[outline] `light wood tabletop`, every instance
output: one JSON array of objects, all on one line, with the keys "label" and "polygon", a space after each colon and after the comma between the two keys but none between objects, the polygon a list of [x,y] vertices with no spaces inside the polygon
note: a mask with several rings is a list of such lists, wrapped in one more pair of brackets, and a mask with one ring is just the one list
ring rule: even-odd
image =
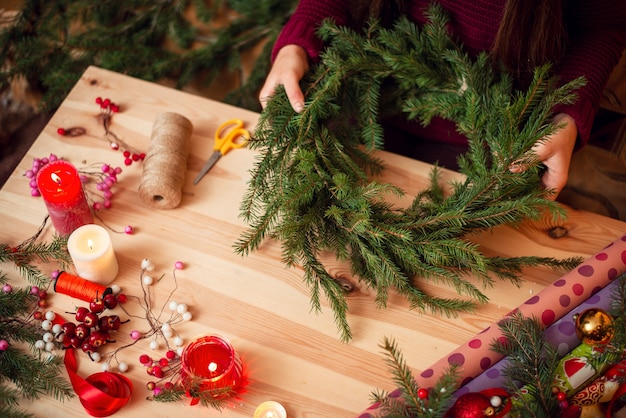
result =
[{"label": "light wood tabletop", "polygon": [[[325,304],[320,315],[313,312],[301,269],[283,266],[279,242],[268,242],[248,256],[237,255],[232,247],[247,226],[239,216],[239,209],[256,153],[245,148],[230,152],[195,186],[193,180],[213,150],[213,137],[218,126],[227,119],[240,118],[253,131],[258,114],[91,66],[73,89],[0,192],[0,242],[15,246],[36,232],[47,213],[42,197],[32,197],[25,173],[31,167],[33,159],[55,154],[81,169],[106,163],[124,168],[114,189],[112,208],[99,210],[95,223],[108,225],[120,271],[114,282],[128,295],[141,296],[141,262],[146,257],[155,263],[154,277],[163,277],[151,287],[157,310],[172,300],[187,304],[193,320],[177,325],[176,331],[186,343],[203,334],[217,334],[228,338],[242,359],[248,380],[245,390],[221,412],[185,401],[163,404],[145,399],[150,394],[145,385],[151,378],[139,362],[139,355],[163,356],[164,348],[152,351],[147,338],[117,353],[117,359],[131,365],[126,375],[134,384],[131,401],[115,415],[122,417],[149,417],[198,416],[251,417],[258,404],[270,400],[281,402],[290,417],[352,417],[369,407],[373,390],[395,388],[380,345],[386,336],[396,341],[412,371],[419,373],[560,277],[563,273],[542,268],[528,269],[521,287],[503,281],[485,292],[492,300],[474,312],[451,318],[409,310],[406,301],[392,295],[385,310],[376,309],[374,292],[361,286],[347,265],[329,259],[327,267],[334,276],[350,280],[356,287],[349,299],[349,320],[354,339],[348,343],[341,342],[330,307]],[[142,175],[141,161],[125,167],[121,150],[111,150],[98,117],[97,97],[108,98],[120,106],[120,111],[112,116],[111,131],[131,147],[147,153],[154,119],[163,112],[176,112],[191,120],[193,128],[180,206],[173,209],[154,209],[139,197],[138,189]],[[551,221],[527,222],[517,228],[503,227],[472,237],[487,254],[508,256],[534,255],[559,257],[590,256],[626,232],[626,223],[589,213],[570,210],[568,220],[558,224]],[[408,199],[427,186],[431,165],[381,151],[387,167],[382,178],[405,189]],[[87,416],[77,397],[62,403],[48,396],[35,401],[23,400],[20,406],[39,417]],[[133,317],[116,335],[117,342],[105,345],[103,353],[131,342],[130,330],[147,328],[142,319]],[[49,309],[62,314],[86,303],[50,290]],[[101,363],[92,362],[84,353],[78,351],[78,374],[84,377],[101,370]],[[428,282],[425,289],[439,296],[453,296],[453,290]],[[25,284],[17,271],[9,265],[0,265],[14,285]],[[87,133],[77,136],[59,136],[57,129],[83,126]],[[562,238],[550,238],[549,231],[557,225],[568,233]],[[132,313],[141,312],[136,301],[130,298],[125,307]],[[173,267],[178,260],[186,266],[175,274],[178,287],[174,290]],[[50,240],[55,230],[48,222],[41,239]],[[59,268],[55,262],[40,265],[47,274]],[[124,234],[126,225],[133,225],[134,234]],[[444,180],[459,175],[444,170]]]}]

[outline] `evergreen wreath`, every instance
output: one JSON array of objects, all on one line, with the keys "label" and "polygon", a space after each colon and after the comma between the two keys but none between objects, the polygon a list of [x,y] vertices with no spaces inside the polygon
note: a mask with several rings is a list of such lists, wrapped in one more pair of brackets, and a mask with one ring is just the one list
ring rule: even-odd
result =
[{"label": "evergreen wreath", "polygon": [[[468,310],[488,300],[479,287],[494,285],[493,277],[518,283],[523,267],[541,265],[570,269],[581,261],[577,258],[561,260],[537,256],[502,258],[485,256],[476,245],[467,240],[468,235],[501,225],[538,218],[548,212],[556,218],[565,216],[558,204],[547,199],[551,192],[540,187],[541,164],[533,155],[532,146],[558,127],[550,122],[554,105],[575,101],[574,90],[584,84],[582,77],[559,87],[548,66],[538,67],[526,92],[515,91],[511,76],[493,70],[490,56],[484,52],[472,60],[446,31],[447,17],[441,6],[433,5],[427,10],[429,22],[420,28],[402,16],[391,29],[384,29],[372,19],[363,34],[325,21],[318,32],[328,46],[309,78],[302,82],[307,100],[303,113],[294,113],[283,89],[275,94],[263,112],[250,147],[260,151],[241,205],[241,215],[250,225],[234,246],[243,256],[257,249],[266,238],[279,239],[286,266],[302,265],[311,294],[312,307],[319,312],[321,292],[329,299],[342,340],[347,341],[352,337],[347,318],[348,305],[345,289],[324,267],[320,255],[330,250],[338,260],[349,260],[353,274],[376,291],[376,306],[385,308],[391,288],[410,301],[410,307],[449,315]],[[446,196],[436,166],[432,171],[430,187],[417,195],[409,207],[397,208],[385,201],[385,196],[405,193],[396,186],[371,179],[385,168],[372,152],[384,144],[381,119],[401,114],[426,126],[435,116],[455,121],[458,131],[469,138],[469,151],[458,160],[465,179],[451,184],[451,194]],[[441,298],[426,294],[418,285],[423,279],[451,284],[463,298]],[[509,166],[522,160],[527,168],[523,174],[509,172]],[[480,279],[478,287],[468,280],[470,276]]]}]

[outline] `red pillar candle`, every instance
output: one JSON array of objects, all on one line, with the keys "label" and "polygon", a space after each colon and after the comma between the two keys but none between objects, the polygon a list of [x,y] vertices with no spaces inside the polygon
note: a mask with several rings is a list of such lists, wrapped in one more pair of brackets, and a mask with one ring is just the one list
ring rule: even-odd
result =
[{"label": "red pillar candle", "polygon": [[181,379],[183,386],[193,395],[203,392],[203,397],[207,395],[216,398],[221,398],[232,395],[240,388],[242,381],[242,364],[238,355],[228,341],[219,336],[209,335],[195,340],[186,346],[181,355]]},{"label": "red pillar candle", "polygon": [[56,160],[45,165],[37,174],[37,185],[46,205],[51,220],[57,232],[61,235],[68,235],[82,225],[93,223],[93,217],[76,168],[68,162],[61,160]]}]

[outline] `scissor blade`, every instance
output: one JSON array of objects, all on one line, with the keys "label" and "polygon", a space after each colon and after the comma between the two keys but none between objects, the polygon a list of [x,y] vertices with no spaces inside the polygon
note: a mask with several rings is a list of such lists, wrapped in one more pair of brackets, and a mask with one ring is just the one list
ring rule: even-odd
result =
[{"label": "scissor blade", "polygon": [[196,185],[210,170],[220,158],[222,155],[220,151],[215,151],[204,165],[201,170],[197,176],[194,180],[193,184]]}]

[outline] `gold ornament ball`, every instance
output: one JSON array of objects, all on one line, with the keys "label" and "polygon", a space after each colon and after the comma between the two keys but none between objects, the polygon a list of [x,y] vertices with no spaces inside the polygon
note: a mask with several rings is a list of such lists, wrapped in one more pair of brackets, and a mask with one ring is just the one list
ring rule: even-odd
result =
[{"label": "gold ornament ball", "polygon": [[602,309],[594,308],[590,308],[574,316],[576,333],[579,339],[585,344],[592,346],[606,345],[611,341],[615,333],[613,318]]}]

